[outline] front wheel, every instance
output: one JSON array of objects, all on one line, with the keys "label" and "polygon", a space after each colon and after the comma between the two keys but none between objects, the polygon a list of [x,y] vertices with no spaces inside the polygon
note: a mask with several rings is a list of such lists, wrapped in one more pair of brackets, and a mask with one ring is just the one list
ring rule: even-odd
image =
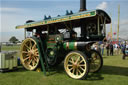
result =
[{"label": "front wheel", "polygon": [[83,79],[87,77],[89,70],[89,66],[87,58],[87,56],[84,56],[86,55],[79,51],[73,51],[69,53],[66,57],[64,63],[64,67],[67,74],[69,76],[74,79]]},{"label": "front wheel", "polygon": [[20,58],[21,62],[23,65],[27,70],[31,70],[31,71],[36,69],[38,67],[39,63],[39,51],[38,50],[36,41],[32,38],[28,38],[24,40],[21,45],[20,54]]},{"label": "front wheel", "polygon": [[102,68],[103,64],[103,59],[101,55],[98,51],[94,50],[91,50],[90,53],[90,72],[94,72],[93,73],[97,72]]}]

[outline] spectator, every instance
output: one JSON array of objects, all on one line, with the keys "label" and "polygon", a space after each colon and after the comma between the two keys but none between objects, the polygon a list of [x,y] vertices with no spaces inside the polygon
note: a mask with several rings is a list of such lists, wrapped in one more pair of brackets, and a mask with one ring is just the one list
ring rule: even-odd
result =
[{"label": "spectator", "polygon": [[102,57],[104,53],[104,44],[102,44],[100,45],[101,51]]},{"label": "spectator", "polygon": [[106,48],[107,52],[107,56],[109,56],[109,52],[110,46],[107,42]]},{"label": "spectator", "polygon": [[99,43],[97,46],[98,49],[97,50],[100,54],[101,52],[101,48]]},{"label": "spectator", "polygon": [[126,45],[126,49],[128,50],[128,42]]},{"label": "spectator", "polygon": [[126,44],[123,44],[122,47],[122,51],[123,55],[122,59],[125,59],[125,54]]},{"label": "spectator", "polygon": [[110,47],[110,55],[114,56],[113,55],[113,44],[111,42]]},{"label": "spectator", "polygon": [[121,54],[121,43],[119,43],[118,46],[118,54]]},{"label": "spectator", "polygon": [[117,44],[114,44],[114,52],[117,56],[118,52],[118,48],[119,48]]}]

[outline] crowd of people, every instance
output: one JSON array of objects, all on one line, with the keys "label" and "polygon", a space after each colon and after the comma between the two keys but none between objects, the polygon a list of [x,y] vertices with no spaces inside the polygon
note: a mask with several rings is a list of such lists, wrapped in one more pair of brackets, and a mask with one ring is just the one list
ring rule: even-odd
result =
[{"label": "crowd of people", "polygon": [[107,56],[119,55],[120,54],[125,54],[125,50],[127,49],[128,51],[128,42],[121,42],[117,44],[118,43],[108,42],[99,44],[98,42],[94,44],[93,43],[92,49],[99,51],[101,54],[102,55],[104,55],[104,51],[106,48],[106,52]]}]

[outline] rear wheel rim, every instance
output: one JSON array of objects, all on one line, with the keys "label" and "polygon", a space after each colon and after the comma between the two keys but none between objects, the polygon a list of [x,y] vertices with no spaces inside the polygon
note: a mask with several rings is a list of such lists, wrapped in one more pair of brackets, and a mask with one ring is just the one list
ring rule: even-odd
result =
[{"label": "rear wheel rim", "polygon": [[38,66],[39,62],[39,54],[37,46],[37,44],[34,39],[30,38],[28,38],[24,40],[21,46],[21,50],[20,54],[21,52],[20,58],[21,62],[26,69],[31,70],[36,70],[34,69]]},{"label": "rear wheel rim", "polygon": [[87,66],[86,62],[84,58],[84,56],[83,56],[78,53],[74,52],[69,54],[66,56],[66,58],[64,64],[65,70],[68,75],[72,78],[77,79],[81,79],[85,74],[87,70]]},{"label": "rear wheel rim", "polygon": [[90,68],[90,72],[94,72],[98,71],[101,66],[101,58],[99,54],[95,52],[92,52],[91,57],[91,63]]}]

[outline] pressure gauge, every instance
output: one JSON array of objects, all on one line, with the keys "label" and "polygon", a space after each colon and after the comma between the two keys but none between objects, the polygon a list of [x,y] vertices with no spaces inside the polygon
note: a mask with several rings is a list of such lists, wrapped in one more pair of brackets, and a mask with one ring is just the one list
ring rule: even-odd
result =
[{"label": "pressure gauge", "polygon": [[55,39],[57,41],[55,42],[61,41],[61,36],[59,35],[57,35]]}]

